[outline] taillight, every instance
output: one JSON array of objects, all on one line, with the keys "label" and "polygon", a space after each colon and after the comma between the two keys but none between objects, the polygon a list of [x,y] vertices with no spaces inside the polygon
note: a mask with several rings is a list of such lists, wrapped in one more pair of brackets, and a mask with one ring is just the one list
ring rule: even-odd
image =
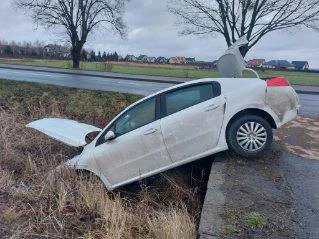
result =
[{"label": "taillight", "polygon": [[274,78],[267,81],[267,86],[270,87],[285,86],[290,86],[290,84],[288,80],[282,77],[277,77],[279,78]]}]

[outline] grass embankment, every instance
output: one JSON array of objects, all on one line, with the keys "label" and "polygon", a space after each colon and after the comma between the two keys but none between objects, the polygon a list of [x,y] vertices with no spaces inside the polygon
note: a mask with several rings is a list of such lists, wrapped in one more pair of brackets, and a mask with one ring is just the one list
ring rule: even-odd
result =
[{"label": "grass embankment", "polygon": [[121,110],[131,103],[137,100],[139,96],[124,94],[92,91],[0,80],[0,238],[133,238],[196,238],[196,225],[200,212],[200,191],[198,187],[200,183],[193,180],[189,183],[184,171],[165,174],[155,177],[150,184],[133,184],[113,192],[107,192],[97,180],[86,181],[72,170],[63,169],[54,181],[48,182],[46,175],[74,154],[75,150],[54,141],[42,134],[26,128],[25,124],[33,120],[46,117],[57,117],[70,118],[90,124],[102,127]]},{"label": "grass embankment", "polygon": [[[80,68],[84,70],[105,71],[117,73],[130,74],[155,75],[154,76],[180,77],[193,78],[202,78],[213,77],[211,78],[219,77],[219,72],[214,71],[191,69],[174,68],[164,67],[138,66],[132,66],[115,64],[111,64],[91,62],[82,62]],[[271,77],[286,77],[292,84],[296,84],[314,86],[319,86],[319,73],[284,71],[266,70],[262,72],[258,72],[262,78]],[[0,63],[17,64],[21,65],[36,66],[40,66],[62,68],[68,69],[72,67],[71,61],[53,60],[9,60],[1,59]]]}]

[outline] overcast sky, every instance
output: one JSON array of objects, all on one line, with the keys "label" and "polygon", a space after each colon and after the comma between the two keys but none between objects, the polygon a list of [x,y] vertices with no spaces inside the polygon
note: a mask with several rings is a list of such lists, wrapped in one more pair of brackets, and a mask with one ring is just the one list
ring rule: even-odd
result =
[{"label": "overcast sky", "polygon": [[[151,56],[166,56],[166,57],[178,55],[194,57],[199,60],[214,60],[218,58],[226,48],[226,45],[223,38],[219,36],[191,37],[179,36],[175,18],[167,12],[167,0],[131,0],[127,7],[125,15],[126,22],[128,26],[128,35],[127,39],[123,40],[106,30],[101,30],[97,32],[90,38],[86,47],[91,49],[105,51],[116,51],[124,56],[128,53],[137,55],[144,54]],[[303,29],[286,31],[286,30],[272,33],[261,40],[251,51],[245,59],[258,58],[264,58],[267,60],[275,59],[300,60],[309,60],[311,68],[319,68],[319,32]],[[63,39],[63,33],[55,31],[37,28],[29,17],[24,15],[22,11],[17,9],[13,9],[11,4],[14,0],[0,0],[0,39],[20,41],[34,41],[39,40],[48,43],[61,43]]]}]

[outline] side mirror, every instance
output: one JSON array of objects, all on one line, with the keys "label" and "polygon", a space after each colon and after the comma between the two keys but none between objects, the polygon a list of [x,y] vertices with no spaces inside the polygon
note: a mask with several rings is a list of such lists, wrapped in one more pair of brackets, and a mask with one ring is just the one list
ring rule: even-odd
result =
[{"label": "side mirror", "polygon": [[108,131],[104,138],[105,138],[105,141],[108,141],[113,139],[117,137],[116,136],[114,132],[112,131]]}]

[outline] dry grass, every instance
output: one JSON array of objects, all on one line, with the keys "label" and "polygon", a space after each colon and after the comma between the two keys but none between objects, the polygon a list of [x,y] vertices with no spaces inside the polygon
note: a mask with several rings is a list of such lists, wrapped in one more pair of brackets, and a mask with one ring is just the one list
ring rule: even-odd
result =
[{"label": "dry grass", "polygon": [[182,208],[178,209],[172,207],[163,212],[159,212],[151,218],[149,219],[148,223],[151,232],[152,238],[165,238],[169,239],[170,238],[174,239],[187,238],[196,238],[196,233],[195,235],[196,230],[195,225],[193,219],[189,215],[186,208]]},{"label": "dry grass", "polygon": [[0,168],[0,191],[2,191],[6,190],[12,186],[14,182],[12,178],[12,174],[7,171]]},{"label": "dry grass", "polygon": [[[68,90],[68,100],[63,101],[55,88],[26,84],[19,85],[7,83],[4,92],[0,90],[0,228],[6,228],[5,232],[0,232],[1,238],[139,238],[196,238],[196,222],[200,211],[199,194],[195,187],[191,187],[177,174],[176,179],[170,175],[156,177],[154,182],[150,185],[132,186],[113,192],[107,192],[102,184],[96,179],[87,180],[73,171],[63,167],[54,181],[47,182],[46,174],[69,158],[76,151],[47,138],[41,134],[25,128],[25,124],[35,119],[45,117],[59,117],[72,118],[96,125],[105,124],[105,118],[110,118],[111,114],[104,117],[103,112],[110,111],[114,113],[130,103],[130,99],[137,99],[127,96],[112,94],[116,99],[104,109],[100,108],[101,112],[97,113],[95,107],[92,113],[89,108],[84,108],[85,115],[80,111],[75,110],[78,106],[68,108],[71,103],[82,95],[76,90]],[[85,95],[81,103],[77,103],[81,108],[91,103],[91,97],[89,92],[80,91]],[[97,108],[105,103],[95,100]],[[109,95],[101,93],[102,99],[107,99]],[[58,91],[65,94],[62,87]],[[137,190],[129,189],[134,186]]]}]

